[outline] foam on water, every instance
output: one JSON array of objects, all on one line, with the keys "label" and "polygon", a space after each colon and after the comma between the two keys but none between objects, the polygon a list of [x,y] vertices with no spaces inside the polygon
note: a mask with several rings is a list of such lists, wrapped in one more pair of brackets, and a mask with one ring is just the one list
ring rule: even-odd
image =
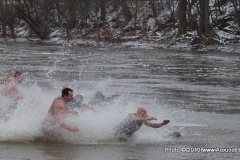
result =
[{"label": "foam on water", "polygon": [[[129,145],[137,145],[139,144],[146,145],[150,144],[157,145],[167,144],[172,141],[176,141],[174,138],[166,136],[176,131],[181,133],[182,137],[177,140],[185,144],[193,142],[209,143],[207,137],[212,136],[211,140],[214,140],[214,135],[218,134],[221,136],[228,135],[230,131],[237,135],[239,131],[234,127],[238,125],[238,115],[224,115],[206,112],[198,112],[182,109],[178,109],[163,103],[156,103],[154,98],[145,103],[141,96],[137,98],[126,92],[112,103],[100,108],[100,112],[99,113],[89,110],[82,112],[79,111],[79,116],[69,115],[65,120],[67,124],[76,126],[81,130],[75,134],[65,129],[61,129],[64,139],[71,144],[84,144],[93,145],[91,144]],[[19,84],[19,88],[20,94],[24,95],[24,99],[18,103],[18,108],[6,122],[3,118],[0,121],[0,142],[32,142],[36,136],[39,136],[40,132],[41,123],[48,111],[54,99],[61,95],[61,88],[58,86],[69,86],[74,89],[74,93],[84,95],[84,102],[89,102],[95,91],[99,90],[104,93],[108,93],[108,86],[113,82],[109,79],[96,83],[90,87],[78,82],[57,82],[53,81],[53,85],[47,88],[43,88],[32,82],[27,79],[23,84]],[[171,121],[169,124],[158,129],[151,128],[144,125],[126,142],[118,142],[114,136],[114,127],[120,123],[129,113],[134,113],[138,107],[145,107],[147,110],[149,115],[157,118],[156,122],[161,122],[165,119],[169,119]],[[2,112],[9,104],[6,98],[0,95]],[[110,95],[114,93],[109,93]]]},{"label": "foam on water", "polygon": [[[0,137],[0,141],[29,141],[33,140],[34,137],[39,131],[40,126],[41,122],[46,114],[50,105],[51,105],[51,98],[54,98],[55,93],[46,93],[38,87],[36,86],[35,86],[28,87],[21,87],[21,93],[24,93],[24,99],[20,101],[19,101],[17,110],[11,115],[10,116],[6,121],[3,118],[1,121],[0,130],[2,131]],[[1,106],[3,108],[2,111],[3,113],[9,105],[8,103],[2,103]],[[6,100],[6,97],[2,97],[3,99],[5,98]]]},{"label": "foam on water", "polygon": [[[5,121],[3,117],[0,121],[0,141],[5,142],[11,141],[16,142],[22,142],[33,141],[35,137],[39,135],[40,131],[41,123],[44,118],[45,117],[52,102],[57,96],[60,96],[60,89],[54,89],[49,90],[43,89],[35,84],[29,86],[25,84],[20,84],[19,89],[24,96],[23,100],[19,101],[18,105],[18,109]],[[139,106],[139,104],[132,102],[126,102],[124,95],[109,105],[104,106],[99,108],[100,112],[98,113],[90,110],[83,112],[79,111],[79,116],[71,115],[68,116],[65,121],[71,125],[75,125],[81,130],[76,134],[65,129],[61,129],[64,139],[70,143],[85,143],[89,144],[96,143],[102,143],[107,144],[114,143],[118,143],[114,137],[114,127],[118,124],[130,113],[134,113]],[[163,137],[165,128],[157,129],[149,129],[149,127],[143,126],[138,133],[132,137],[136,143],[156,143],[156,142],[164,139]],[[163,121],[163,117],[167,119],[170,116],[164,116],[165,112],[161,108],[157,110],[160,114],[156,115],[159,121]],[[2,104],[1,103],[2,112],[6,109],[9,104],[5,97],[0,96]],[[81,92],[84,96],[86,100],[89,100],[92,95],[88,90],[83,89]],[[101,90],[105,84],[104,82],[99,84],[96,88]],[[150,115],[155,116],[154,112],[150,110],[152,106],[150,107],[146,107],[148,110]],[[155,136],[158,140],[156,141]],[[75,85],[76,89],[78,87]],[[77,93],[80,91],[76,91]]]},{"label": "foam on water", "polygon": [[[216,128],[222,132],[226,132],[222,128],[223,125],[229,129],[234,130],[234,125],[238,123],[238,122],[232,120],[233,125],[224,124],[222,119],[228,119],[229,115],[221,115],[214,113],[197,112],[173,108],[163,104],[158,104],[152,103],[144,106],[139,102],[133,101],[125,96],[126,92],[112,103],[103,107],[99,107],[100,111],[99,113],[90,110],[83,112],[79,111],[79,116],[69,115],[65,120],[68,125],[75,125],[81,130],[76,134],[65,129],[61,129],[64,139],[68,142],[74,144],[120,144],[114,137],[114,127],[118,124],[130,113],[134,113],[139,106],[144,107],[148,110],[148,114],[157,118],[156,122],[160,122],[164,119],[170,119],[171,121],[168,125],[158,129],[154,129],[143,125],[140,130],[133,135],[128,141],[128,144],[162,144],[166,142],[172,141],[172,139],[167,137],[167,135],[177,131],[181,133],[184,137],[195,136],[200,138],[203,134],[202,130],[208,129],[209,134],[215,133]],[[18,108],[6,122],[3,118],[0,121],[0,141],[3,142],[29,142],[33,141],[35,137],[39,135],[42,120],[44,119],[53,100],[60,95],[60,89],[54,87],[50,89],[43,89],[36,84],[20,84],[19,88],[21,92],[19,93],[24,95],[24,99],[18,103]],[[82,91],[76,90],[75,94],[80,94],[84,95],[86,101],[90,100],[94,92],[84,88],[76,83],[71,85],[75,88],[82,88]],[[94,86],[96,90],[101,90],[106,92],[106,85],[110,80],[106,82],[101,82]],[[6,97],[0,96],[2,104],[1,105],[2,111],[10,104],[6,99]],[[230,121],[227,120],[226,123]]]},{"label": "foam on water", "polygon": [[[230,92],[233,93],[232,88],[226,88],[221,86],[209,85],[202,86],[182,81],[176,80],[178,76],[174,75],[168,75],[161,72],[159,74],[149,75],[145,73],[143,68],[132,70],[132,63],[115,64],[109,63],[105,64],[103,60],[100,65],[96,62],[90,63],[92,58],[96,58],[96,55],[92,57],[85,53],[79,54],[74,57],[78,60],[83,59],[88,62],[80,61],[76,61],[73,66],[66,63],[68,53],[59,51],[58,56],[53,53],[49,52],[50,57],[43,57],[41,61],[32,55],[29,56],[29,65],[19,61],[19,66],[35,75],[34,78],[27,74],[25,82],[19,85],[20,94],[24,95],[24,99],[18,103],[18,108],[10,118],[6,121],[3,119],[0,120],[0,142],[29,142],[33,141],[34,137],[38,136],[40,132],[41,123],[48,111],[54,99],[60,95],[61,87],[65,86],[69,86],[73,89],[75,94],[82,94],[84,97],[84,102],[89,102],[91,98],[96,91],[101,91],[108,95],[114,94],[124,89],[126,92],[112,103],[106,106],[100,108],[100,114],[89,110],[85,112],[79,112],[79,116],[70,115],[66,118],[66,122],[70,125],[76,125],[80,130],[77,134],[64,129],[61,130],[65,140],[72,144],[121,144],[113,136],[114,131],[113,128],[118,124],[130,113],[134,113],[139,106],[144,107],[148,110],[148,114],[157,118],[156,123],[168,118],[171,122],[168,125],[158,129],[154,129],[143,125],[140,130],[131,137],[127,143],[132,145],[141,144],[161,144],[170,142],[174,139],[166,136],[176,131],[180,132],[183,136],[179,141],[185,144],[193,142],[197,143],[200,142],[208,143],[208,139],[216,142],[219,134],[221,139],[221,144],[230,141],[238,137],[239,131],[236,127],[239,122],[239,115],[221,114],[206,112],[200,112],[181,109],[185,107],[183,101],[188,102],[187,97],[179,98],[177,106],[172,106],[172,93],[166,93],[166,98],[160,98],[162,92],[153,92],[156,90],[165,90],[177,89],[182,92],[185,89],[194,93],[208,91],[211,96],[209,101],[217,102],[217,100],[212,100],[215,96],[219,97],[224,96],[223,91],[226,93]],[[1,104],[0,111],[3,111],[10,105],[6,98],[0,95]],[[170,68],[162,67],[166,72],[173,68],[171,63]],[[72,72],[74,73],[74,77],[64,77]],[[106,67],[103,73],[101,71],[101,65]],[[37,82],[48,84],[45,86],[40,86]],[[200,106],[194,106],[194,103],[190,103],[192,109]],[[46,51],[38,55],[49,55]],[[114,58],[110,61],[118,61],[122,59]],[[196,99],[201,99],[200,95],[196,94]],[[142,67],[149,67],[148,63]],[[106,76],[97,76],[101,74],[106,74]],[[112,76],[106,77],[110,72]],[[119,67],[113,68],[109,66],[117,66]],[[117,77],[115,80],[109,77]],[[141,78],[130,78],[135,76]],[[98,53],[102,56],[105,53]],[[25,56],[23,52],[20,56]],[[0,85],[1,89],[5,85]],[[225,139],[225,135],[230,136]],[[92,68],[89,66],[98,66]],[[178,71],[182,68],[176,68]],[[169,62],[168,59],[163,61]],[[39,65],[35,66],[38,61]],[[159,96],[153,94],[161,94]],[[95,75],[93,73],[100,73]]]}]

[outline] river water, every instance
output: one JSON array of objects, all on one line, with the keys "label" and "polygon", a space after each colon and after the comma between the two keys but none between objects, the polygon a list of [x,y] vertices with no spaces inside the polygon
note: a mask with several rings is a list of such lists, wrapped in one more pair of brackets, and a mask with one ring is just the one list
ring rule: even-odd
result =
[{"label": "river water", "polygon": [[[131,159],[149,160],[172,159],[239,159],[240,153],[240,132],[239,128],[240,108],[240,100],[239,96],[240,86],[240,56],[236,54],[211,52],[168,51],[156,49],[140,49],[112,47],[76,47],[45,44],[1,43],[0,48],[0,72],[2,76],[9,72],[11,68],[16,67],[24,73],[25,79],[19,86],[19,94],[23,95],[24,99],[18,103],[18,108],[8,120],[0,119],[0,159],[19,159],[23,160],[30,159],[42,159],[47,160],[54,159],[96,159],[101,160],[110,159],[114,160]],[[109,96],[123,90],[123,94],[111,103],[101,107],[99,113],[91,111],[79,112],[79,116],[68,116],[65,123],[78,126],[80,131],[75,133],[62,129],[62,134],[67,143],[62,145],[39,143],[32,141],[39,133],[41,122],[46,115],[51,104],[55,97],[60,96],[63,86],[69,86],[74,90],[74,94],[83,94],[84,102],[88,103],[96,92],[100,91]],[[156,129],[144,126],[126,142],[118,142],[113,136],[113,128],[125,118],[130,113],[134,113],[139,106],[146,108],[149,115],[157,118],[156,123],[168,118],[171,122],[167,125]],[[0,112],[4,111],[9,104],[5,97],[0,96],[1,101]],[[177,139],[166,136],[176,131],[180,132],[183,136]],[[206,149],[216,149],[207,153]],[[1,89],[6,85],[1,85]]]}]

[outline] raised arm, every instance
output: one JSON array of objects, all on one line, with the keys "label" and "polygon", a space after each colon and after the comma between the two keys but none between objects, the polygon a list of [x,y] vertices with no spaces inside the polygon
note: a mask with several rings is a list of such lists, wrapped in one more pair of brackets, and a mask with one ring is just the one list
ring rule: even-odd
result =
[{"label": "raised arm", "polygon": [[0,83],[2,84],[8,80],[13,74],[14,76],[15,71],[16,73],[16,68],[13,68],[7,75],[0,79]]},{"label": "raised arm", "polygon": [[141,117],[137,116],[134,114],[129,114],[128,119],[130,119],[137,122],[142,122],[154,120],[158,120],[154,117]]},{"label": "raised arm", "polygon": [[170,121],[169,120],[165,120],[161,123],[153,123],[150,121],[144,121],[143,123],[148,126],[154,128],[159,128],[163,126],[163,125],[167,125]]},{"label": "raised arm", "polygon": [[105,99],[106,101],[110,101],[118,97],[123,94],[123,91],[121,91],[117,94],[115,94],[109,97],[106,97]]}]

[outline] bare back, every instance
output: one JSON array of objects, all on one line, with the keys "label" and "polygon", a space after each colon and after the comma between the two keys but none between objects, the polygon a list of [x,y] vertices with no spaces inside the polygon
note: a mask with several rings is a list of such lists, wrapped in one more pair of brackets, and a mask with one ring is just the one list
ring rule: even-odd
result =
[{"label": "bare back", "polygon": [[49,123],[54,124],[61,123],[61,122],[64,118],[66,116],[67,112],[66,102],[60,97],[59,97],[55,99],[52,104],[48,112],[48,113],[43,122],[44,124]]},{"label": "bare back", "polygon": [[18,82],[16,80],[12,80],[12,81],[8,83],[6,87],[3,89],[3,93],[4,95],[9,97],[14,100],[16,100],[18,96],[18,84],[17,86]]}]

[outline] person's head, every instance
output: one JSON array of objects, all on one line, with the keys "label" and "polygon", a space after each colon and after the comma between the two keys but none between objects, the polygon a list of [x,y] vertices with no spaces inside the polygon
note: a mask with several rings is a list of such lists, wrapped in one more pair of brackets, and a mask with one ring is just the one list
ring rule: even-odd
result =
[{"label": "person's head", "polygon": [[73,90],[67,87],[64,87],[62,90],[62,98],[67,102],[71,101],[73,98]]},{"label": "person's head", "polygon": [[105,98],[105,97],[102,92],[98,91],[95,95],[95,98],[98,99],[104,100]]},{"label": "person's head", "polygon": [[83,96],[81,95],[78,95],[74,96],[74,97],[71,102],[71,105],[78,107],[80,107],[83,101]]},{"label": "person's head", "polygon": [[83,96],[78,94],[79,95],[75,95],[74,98],[75,99],[82,102],[83,100]]},{"label": "person's head", "polygon": [[19,83],[22,82],[23,78],[23,76],[21,72],[20,71],[16,71],[14,75],[14,79],[18,79],[17,80]]},{"label": "person's head", "polygon": [[149,117],[149,114],[148,116],[147,112],[145,108],[138,108],[137,113],[138,116],[145,117]]}]

